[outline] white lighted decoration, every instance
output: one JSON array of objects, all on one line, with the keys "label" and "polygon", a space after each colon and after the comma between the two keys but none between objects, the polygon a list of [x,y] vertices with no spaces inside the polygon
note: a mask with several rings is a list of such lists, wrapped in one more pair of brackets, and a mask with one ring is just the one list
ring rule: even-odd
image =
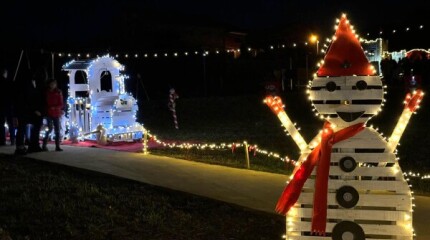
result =
[{"label": "white lighted decoration", "polygon": [[299,147],[302,152],[296,168],[278,202],[276,210],[280,213],[286,214],[286,239],[294,240],[327,239],[341,240],[388,239],[413,239],[414,235],[412,224],[412,193],[401,169],[394,151],[412,114],[420,104],[423,94],[420,90],[407,95],[405,102],[406,106],[391,136],[388,141],[374,129],[364,125],[368,120],[379,113],[384,101],[384,87],[380,78],[374,75],[374,70],[366,58],[357,37],[345,15],[343,15],[336,29],[336,33],[326,56],[308,90],[309,98],[318,116],[326,121],[323,130],[308,145],[287,116],[279,98],[273,97],[266,98],[266,102],[276,114]]},{"label": "white lighted decoration", "polygon": [[[140,123],[136,123],[136,113],[138,109],[137,100],[130,94],[125,92],[125,85],[124,81],[127,77],[120,72],[124,70],[124,66],[108,55],[95,59],[80,61],[71,61],[63,66],[63,70],[68,71],[69,81],[68,111],[69,125],[71,139],[84,138],[95,140],[106,137],[107,141],[115,142],[120,141],[130,141],[142,139],[144,130]],[[101,136],[97,129],[105,129],[101,132],[106,136]]]},{"label": "white lighted decoration", "polygon": [[284,107],[279,97],[274,97],[268,96],[264,101],[273,111],[277,116],[286,130],[292,137],[301,151],[305,151],[308,147],[308,145],[303,138],[299,132],[295,125],[290,119],[286,113],[283,109]]}]

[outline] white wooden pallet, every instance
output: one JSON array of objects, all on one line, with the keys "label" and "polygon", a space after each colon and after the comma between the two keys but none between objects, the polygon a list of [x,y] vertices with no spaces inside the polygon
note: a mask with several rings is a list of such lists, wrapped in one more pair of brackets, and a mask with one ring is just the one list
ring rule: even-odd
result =
[{"label": "white wooden pallet", "polygon": [[[367,236],[368,235],[380,235],[391,236],[395,237],[399,236],[403,238],[408,237],[412,238],[412,233],[404,227],[399,225],[391,225],[371,224],[360,224]],[[286,227],[293,231],[301,231],[308,232],[311,227],[311,222],[307,222],[301,221],[303,222],[297,222]],[[326,232],[330,232],[336,224],[328,222],[326,228]],[[318,239],[318,237],[315,238]]]},{"label": "white wooden pallet", "polygon": [[[357,206],[363,209],[377,207],[381,207],[381,203],[383,203],[383,208],[390,208],[388,209],[394,208],[400,211],[407,211],[411,209],[412,205],[410,196],[403,194],[399,194],[383,193],[381,194],[360,194],[360,199],[357,204]],[[313,192],[308,193],[304,192],[300,195],[298,202],[302,204],[309,204],[309,205],[313,204]],[[328,193],[328,205],[338,205],[335,197],[336,193]]]},{"label": "white wooden pallet", "polygon": [[[412,220],[412,202],[410,189],[397,162],[395,154],[383,151],[387,146],[387,142],[373,129],[366,128],[362,132],[347,140],[337,143],[333,147],[334,151],[331,156],[330,177],[328,184],[328,196],[327,225],[326,230],[328,237],[310,236],[315,180],[316,168],[312,173],[311,177],[307,180],[297,203],[289,212],[287,216],[287,239],[296,240],[329,239],[333,229],[337,223],[344,221],[355,222],[363,229],[367,239],[403,239],[413,239]],[[344,186],[351,186],[359,193],[359,200],[353,208],[343,208],[336,199],[336,191]],[[352,172],[344,172],[339,165],[343,157],[352,157],[358,165]],[[378,149],[384,152],[369,152],[355,151],[359,149]]]}]

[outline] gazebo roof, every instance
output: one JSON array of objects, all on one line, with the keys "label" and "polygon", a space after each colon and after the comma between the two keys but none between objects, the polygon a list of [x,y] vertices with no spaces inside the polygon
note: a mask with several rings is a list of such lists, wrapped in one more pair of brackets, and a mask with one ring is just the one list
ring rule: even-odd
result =
[{"label": "gazebo roof", "polygon": [[95,59],[88,59],[90,60],[78,61],[73,61],[69,63],[64,65],[62,68],[64,70],[84,70],[88,69],[88,68],[94,60]]}]

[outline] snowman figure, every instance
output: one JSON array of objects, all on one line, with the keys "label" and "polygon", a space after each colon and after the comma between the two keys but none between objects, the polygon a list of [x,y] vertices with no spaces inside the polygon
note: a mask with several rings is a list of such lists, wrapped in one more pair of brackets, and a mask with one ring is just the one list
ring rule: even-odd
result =
[{"label": "snowman figure", "polygon": [[412,218],[412,195],[408,184],[404,178],[395,154],[395,150],[401,136],[411,116],[422,99],[423,94],[420,90],[408,95],[405,101],[406,106],[392,135],[387,141],[375,129],[365,126],[366,122],[380,111],[384,100],[384,87],[379,76],[375,76],[375,70],[368,61],[353,28],[346,17],[342,15],[331,45],[317,73],[317,77],[311,82],[308,92],[312,104],[325,123],[320,133],[308,144],[299,133],[286,114],[281,101],[278,97],[267,97],[265,102],[273,110],[302,152],[296,167],[276,206],[276,211],[286,215],[286,239],[294,240],[307,239],[359,240],[370,239],[413,239]]}]

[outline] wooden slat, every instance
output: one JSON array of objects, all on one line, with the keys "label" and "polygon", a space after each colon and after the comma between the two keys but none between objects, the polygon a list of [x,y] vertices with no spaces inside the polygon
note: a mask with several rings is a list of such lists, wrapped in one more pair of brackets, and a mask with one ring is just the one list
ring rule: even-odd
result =
[{"label": "wooden slat", "polygon": [[333,145],[333,148],[345,148],[353,150],[354,149],[359,148],[364,149],[362,148],[367,148],[372,149],[379,148],[383,149],[387,147],[387,142],[373,129],[369,128],[365,128],[365,129],[356,135],[350,138],[337,143]]},{"label": "wooden slat", "polygon": [[360,80],[362,80],[366,81],[368,85],[373,85],[382,86],[382,84],[381,77],[377,76],[345,76],[345,79],[346,85],[350,85],[355,86],[355,83]]},{"label": "wooden slat", "polygon": [[[367,210],[345,209],[327,209],[327,219],[340,219],[363,220],[386,221],[405,221],[411,219],[411,213],[407,211],[395,211],[373,210]],[[313,214],[312,211],[314,210],[311,208],[296,208],[292,211],[289,211],[288,216],[295,218],[311,218]]]},{"label": "wooden slat", "polygon": [[360,138],[354,138],[356,139],[351,138],[337,143],[333,145],[333,148],[339,148],[360,149],[383,149],[387,148],[387,144],[386,143],[376,139],[372,139],[366,138],[368,139]]},{"label": "wooden slat", "polygon": [[[286,240],[332,240],[332,238],[330,237],[311,236],[287,236]],[[412,240],[412,237],[402,236],[398,236],[394,239],[397,240]],[[365,239],[368,240],[388,240],[386,239],[368,238],[367,238]]]},{"label": "wooden slat", "polygon": [[[379,108],[381,106],[377,105],[369,105],[365,106],[361,105],[349,105],[347,111],[350,112],[358,112],[365,111],[365,114],[375,114]],[[338,113],[335,111],[341,111],[341,109],[339,109],[340,103],[339,105],[325,104],[314,104],[318,107],[317,109],[320,114],[334,114]],[[312,100],[320,100],[318,99],[312,98],[314,99]],[[332,99],[335,100],[339,100],[337,99]]]},{"label": "wooden slat", "polygon": [[[402,174],[399,168],[397,167],[358,167],[351,172],[345,172],[338,166],[331,166],[329,172],[330,170],[329,175],[332,176],[348,177],[359,176],[367,176],[388,177],[395,177],[399,180],[403,180],[404,179]],[[312,175],[316,175],[316,168],[312,171]]]},{"label": "wooden slat", "polygon": [[359,133],[352,138],[373,138],[382,139],[379,134],[376,130],[372,128],[367,127],[364,129]]},{"label": "wooden slat", "polygon": [[[393,207],[399,210],[407,211],[411,209],[412,205],[411,196],[407,195],[387,194],[360,194],[359,201],[357,204],[358,207],[377,207],[381,206],[386,207]],[[302,204],[313,204],[313,193],[308,193],[302,192],[297,202],[297,203]],[[328,193],[328,205],[338,205],[336,198],[336,193]]]},{"label": "wooden slat", "polygon": [[362,131],[356,135],[343,141],[341,141],[333,145],[333,148],[385,148],[387,147],[387,143],[376,131],[372,129],[367,128]]},{"label": "wooden slat", "polygon": [[[310,96],[311,94],[313,100],[342,100],[340,101],[347,99],[353,100],[372,99],[383,99],[383,90],[379,89],[368,89],[363,91],[353,90],[350,87],[350,90],[344,90],[344,89],[333,91],[335,92],[330,92],[325,89],[318,90],[312,91],[311,89]],[[333,106],[338,106],[341,104],[336,104]],[[378,105],[373,105],[379,107],[380,107],[379,103]],[[322,106],[321,104],[319,107]],[[341,88],[343,87],[342,85]],[[349,105],[352,106],[354,105]]]},{"label": "wooden slat", "polygon": [[332,238],[330,237],[323,237],[317,236],[319,237],[313,236],[289,236],[285,239],[288,240],[332,240]]},{"label": "wooden slat", "polygon": [[328,82],[332,81],[336,83],[336,85],[343,86],[355,86],[357,81],[362,80],[367,81],[365,82],[369,85],[382,86],[382,82],[380,77],[378,76],[342,76],[338,77],[328,77],[330,78],[323,77],[319,78],[315,78],[312,83],[312,86],[325,86]]},{"label": "wooden slat", "polygon": [[348,157],[346,156],[352,157],[356,160],[354,161],[361,163],[372,162],[376,163],[377,162],[386,162],[391,163],[396,162],[396,155],[393,153],[389,153],[383,152],[385,153],[331,153],[331,162],[338,162],[344,157]]},{"label": "wooden slat", "polygon": [[[329,190],[336,190],[343,186],[347,185],[349,186],[353,186],[359,191],[369,190],[382,191],[394,191],[398,193],[402,193],[409,194],[410,190],[407,182],[401,181],[381,181],[373,180],[369,181],[367,180],[363,181],[357,180],[329,180],[328,185]],[[315,179],[308,179],[305,183],[304,188],[308,188],[313,189],[315,185]]]},{"label": "wooden slat", "polygon": [[[360,139],[364,139],[364,140],[368,139],[372,139],[379,140],[382,142],[386,143],[386,142],[375,129],[366,127],[368,128],[365,128],[360,132],[353,136],[353,137],[347,139],[353,139],[355,140]],[[345,139],[344,141],[346,141]]]},{"label": "wooden slat", "polygon": [[[368,224],[359,224],[363,229],[366,235],[376,235],[399,236],[408,236],[412,237],[413,233],[412,234],[412,229],[407,229],[406,227],[395,225]],[[287,232],[309,232],[311,228],[311,222],[293,222],[291,223],[287,223]],[[336,224],[337,223],[332,223],[328,222],[326,226],[326,232],[330,233]]]}]

